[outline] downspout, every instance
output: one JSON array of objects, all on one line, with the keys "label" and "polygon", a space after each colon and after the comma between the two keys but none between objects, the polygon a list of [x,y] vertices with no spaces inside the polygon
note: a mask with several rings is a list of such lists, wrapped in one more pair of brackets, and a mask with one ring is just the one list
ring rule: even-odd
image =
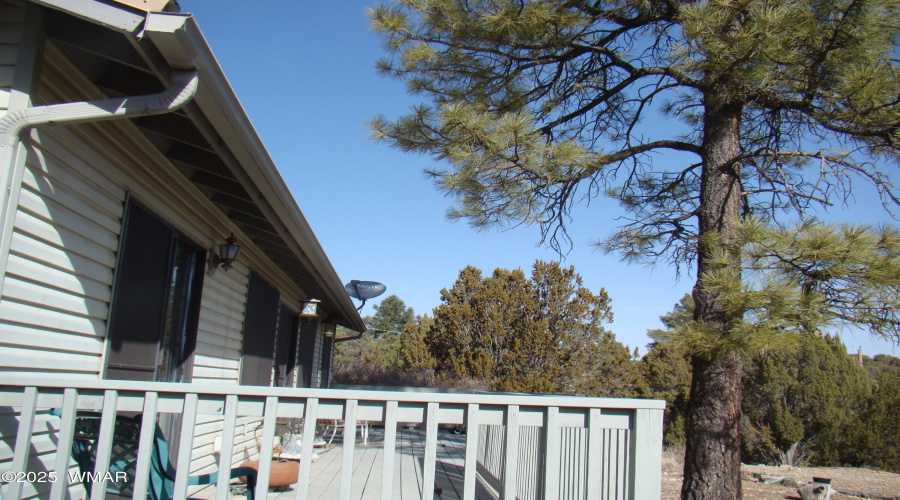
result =
[{"label": "downspout", "polygon": [[193,70],[174,70],[169,87],[161,93],[147,95],[30,107],[23,110],[9,112],[0,119],[0,182],[6,183],[0,197],[0,279],[5,277],[10,245],[27,155],[24,136],[32,128],[43,125],[85,123],[169,113],[182,107],[194,97],[199,85],[198,73]]}]

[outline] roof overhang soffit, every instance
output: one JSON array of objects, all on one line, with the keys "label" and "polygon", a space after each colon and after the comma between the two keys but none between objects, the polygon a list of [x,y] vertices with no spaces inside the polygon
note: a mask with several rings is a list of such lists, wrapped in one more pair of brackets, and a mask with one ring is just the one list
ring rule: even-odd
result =
[{"label": "roof overhang soffit", "polygon": [[[191,179],[203,192],[217,191],[210,199],[224,209],[238,226],[247,229],[248,236],[289,275],[304,297],[320,299],[326,315],[336,322],[360,331],[366,329],[357,311],[242,108],[192,17],[184,14],[139,12],[95,0],[31,0],[37,4],[104,27],[123,36],[120,40],[138,52],[139,58],[121,57],[129,52],[122,50],[116,38],[96,33],[89,38],[93,45],[79,47],[95,58],[99,55],[117,63],[118,70],[131,74],[130,85],[146,85],[146,75],[153,72],[161,82],[169,80],[173,69],[196,68],[200,75],[201,85],[193,102],[183,110],[184,115],[167,115],[162,126],[167,130],[183,121],[187,126],[179,132],[169,134],[201,146],[188,152],[188,156],[209,153],[220,169],[208,168],[209,162],[181,163],[185,157],[171,152],[170,158],[179,168],[206,167],[206,171],[195,171]],[[59,33],[62,42],[87,43],[83,36]],[[152,133],[153,122],[137,124],[145,131]],[[192,136],[184,131],[202,134],[205,139]]]},{"label": "roof overhang soffit", "polygon": [[[194,20],[188,14],[150,13],[147,18],[142,35],[150,39],[171,68],[193,67],[199,69],[201,86],[194,100],[203,117],[192,117],[196,123],[202,121],[213,127],[226,148],[219,153],[231,171],[275,229],[282,240],[305,268],[312,274],[325,296],[317,297],[325,303],[331,314],[345,319],[341,323],[355,330],[363,331],[365,326],[313,232],[239,103]],[[191,117],[193,107],[185,112]]]}]

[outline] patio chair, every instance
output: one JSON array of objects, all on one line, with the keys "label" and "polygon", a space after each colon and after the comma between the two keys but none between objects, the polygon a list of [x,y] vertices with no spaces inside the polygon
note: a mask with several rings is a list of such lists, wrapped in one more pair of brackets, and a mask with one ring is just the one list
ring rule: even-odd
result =
[{"label": "patio chair", "polygon": [[[325,431],[326,435],[330,429],[331,431],[331,436],[326,444],[331,445],[339,429],[341,430],[342,436],[344,436],[345,425],[344,420],[336,419],[332,419],[332,424],[328,425]],[[359,432],[364,446],[368,446],[369,426],[369,421],[358,421]]]},{"label": "patio chair", "polygon": [[[168,445],[158,424],[155,431],[154,446],[151,455],[151,465],[149,487],[149,499],[154,500],[172,500],[174,496],[173,489],[176,475],[176,471],[169,459]],[[230,469],[230,480],[245,476],[247,477],[246,490],[247,500],[254,500],[257,473],[256,469],[249,467],[239,467]],[[218,479],[218,472],[188,477],[188,485],[204,485],[215,484]]]},{"label": "patio chair", "polygon": [[[107,482],[107,493],[128,497],[132,496],[133,479],[135,472],[141,423],[141,415],[131,417],[117,416],[114,433],[113,450],[108,471],[114,474],[124,472],[129,478],[126,482]],[[176,471],[169,458],[168,444],[160,427],[156,425],[154,436],[154,444],[150,458],[150,475],[148,487],[148,498],[152,500],[172,500]],[[95,412],[80,412],[76,418],[76,428],[72,448],[72,456],[83,473],[95,472],[96,444],[99,434],[100,414]],[[258,470],[248,467],[231,468],[230,479],[247,476],[247,500],[253,500]],[[188,485],[201,485],[216,484],[219,472],[188,477]],[[90,497],[93,483],[85,477],[82,484]],[[60,415],[60,410],[52,410],[51,414]]]},{"label": "patio chair", "polygon": [[[130,418],[118,415],[115,422],[114,437],[108,471],[116,478],[122,473],[126,474],[128,480],[119,482],[106,482],[106,493],[122,497],[132,497],[132,491],[138,440],[140,432],[140,416]],[[98,440],[101,414],[97,412],[79,412],[75,422],[75,433],[72,445],[71,455],[82,473],[86,474],[95,472],[96,444]],[[89,477],[81,475],[82,483],[88,496],[91,496],[93,483]],[[61,413],[61,409],[51,409],[50,414],[59,417]]]}]

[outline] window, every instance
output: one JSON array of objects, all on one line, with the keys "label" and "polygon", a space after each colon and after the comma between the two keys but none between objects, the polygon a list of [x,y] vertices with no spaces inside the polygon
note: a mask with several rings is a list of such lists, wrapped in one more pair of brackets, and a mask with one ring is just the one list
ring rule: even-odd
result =
[{"label": "window", "polygon": [[278,323],[278,328],[275,352],[275,386],[284,387],[288,387],[293,386],[294,376],[294,370],[296,362],[299,324],[300,317],[282,304],[280,308]]},{"label": "window", "polygon": [[179,233],[135,201],[129,199],[120,244],[108,334],[108,347],[105,378],[147,381],[188,382],[190,378],[190,363],[196,342],[205,253],[191,244]]},{"label": "window", "polygon": [[240,381],[240,385],[248,385],[267,386],[271,385],[277,323],[280,298],[278,291],[256,273],[251,272],[244,324]]},{"label": "window", "polygon": [[300,328],[299,341],[298,387],[312,387],[313,377],[313,371],[316,359],[316,340],[318,333],[318,322],[314,319],[304,319]]},{"label": "window", "polygon": [[321,375],[320,388],[329,388],[331,385],[331,366],[333,361],[334,349],[334,337],[324,337],[324,344],[322,354]]}]

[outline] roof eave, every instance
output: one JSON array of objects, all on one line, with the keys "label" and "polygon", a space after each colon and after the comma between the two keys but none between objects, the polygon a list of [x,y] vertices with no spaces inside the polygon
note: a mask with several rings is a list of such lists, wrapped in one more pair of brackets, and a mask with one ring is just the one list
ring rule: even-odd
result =
[{"label": "roof eave", "polygon": [[270,214],[269,220],[277,230],[280,238],[316,283],[318,292],[303,291],[306,298],[320,298],[328,315],[324,321],[340,324],[357,331],[365,331],[365,325],[323,250],[238,100],[195,21],[189,14],[140,12],[124,5],[114,5],[94,0],[31,0],[36,4],[74,16],[124,34],[139,51],[145,44],[137,43],[138,39],[149,40],[159,54],[144,54],[148,60],[158,59],[160,54],[166,60],[159,63],[170,67],[156,67],[157,74],[167,78],[170,69],[197,69],[201,83],[194,101],[203,121],[212,125],[233,161],[233,173],[265,212]]},{"label": "roof eave", "polygon": [[336,321],[356,331],[365,331],[365,325],[334,269],[242,107],[195,21],[191,15],[174,13],[149,13],[143,32],[153,43],[173,69],[196,68],[200,75],[201,86],[194,100],[239,162],[261,197],[274,211],[282,225],[279,229],[289,244],[293,243],[309,260],[314,274],[327,296],[317,298],[334,304],[338,316],[345,321]]}]

